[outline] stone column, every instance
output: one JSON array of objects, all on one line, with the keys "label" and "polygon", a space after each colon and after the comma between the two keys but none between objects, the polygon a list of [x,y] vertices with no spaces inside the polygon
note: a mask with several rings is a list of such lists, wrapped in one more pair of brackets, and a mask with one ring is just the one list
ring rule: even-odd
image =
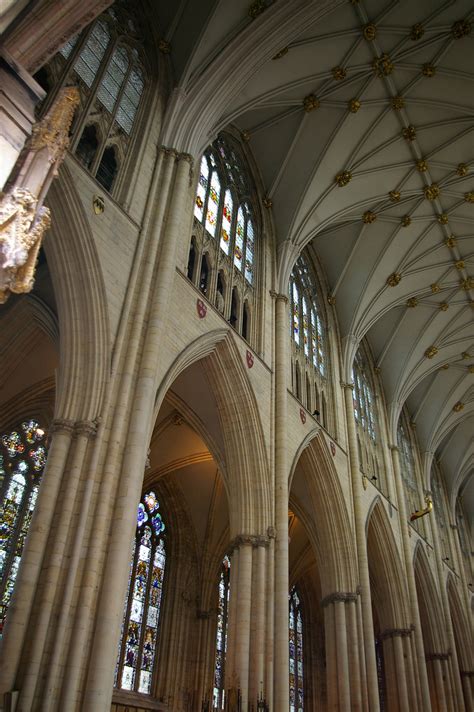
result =
[{"label": "stone column", "polygon": [[102,586],[97,607],[94,636],[89,662],[83,709],[98,712],[110,708],[117,648],[129,567],[130,545],[136,523],[136,507],[140,497],[150,428],[156,392],[157,368],[163,331],[166,326],[166,315],[175,275],[176,255],[180,242],[183,216],[191,206],[189,200],[190,156],[178,155],[175,178],[167,215],[166,226],[163,230],[143,348],[139,364],[137,380],[131,405],[128,433],[121,469],[122,474],[115,505],[116,523],[113,536],[109,541],[105,563],[102,574]]},{"label": "stone column", "polygon": [[326,662],[328,701],[328,709],[340,712],[358,712],[362,710],[359,655],[356,611],[357,593],[336,592],[326,597],[322,602],[325,620]]},{"label": "stone column", "polygon": [[358,712],[363,710],[362,702],[361,681],[361,674],[359,652],[359,643],[357,625],[357,593],[353,601],[347,601],[346,606],[346,616],[348,639],[348,652],[350,671],[351,697],[351,712]]},{"label": "stone column", "polygon": [[252,628],[252,654],[250,662],[250,692],[249,696],[250,706],[255,705],[260,693],[265,693],[265,666],[264,662],[265,642],[265,627],[266,557],[268,545],[268,540],[264,537],[255,537],[253,544],[254,573],[252,603],[252,611],[254,624]]},{"label": "stone column", "polygon": [[227,691],[232,687],[236,686],[236,681],[234,678],[236,627],[236,614],[238,602],[237,597],[231,593],[238,590],[239,572],[239,548],[235,547],[230,555],[231,560],[230,575],[230,594],[228,618],[228,631],[225,672],[225,690]]},{"label": "stone column", "polygon": [[329,712],[337,712],[338,708],[338,677],[336,651],[335,624],[334,618],[333,603],[324,607],[325,637],[326,659],[326,676],[327,698],[327,707]]},{"label": "stone column", "polygon": [[403,631],[394,631],[393,637],[393,641],[395,664],[398,693],[400,711],[409,709],[408,690],[404,655],[402,637],[406,633]]},{"label": "stone column", "polygon": [[404,487],[401,473],[398,447],[394,445],[390,447],[392,454],[393,466],[397,495],[400,528],[403,547],[405,571],[406,573],[410,606],[410,613],[414,626],[414,634],[416,654],[416,666],[420,683],[423,711],[429,712],[431,708],[431,703],[426,669],[424,648],[416,587],[415,577],[412,559],[412,554],[409,540],[404,491]]},{"label": "stone column", "polygon": [[436,696],[438,704],[438,712],[447,712],[448,709],[446,701],[445,687],[441,664],[441,658],[440,654],[432,654],[427,656],[427,660],[430,660],[433,668],[436,691]]},{"label": "stone column", "polygon": [[29,628],[30,616],[38,584],[51,526],[56,508],[57,498],[70,446],[74,425],[73,421],[58,418],[53,423],[50,431],[52,438],[41,486],[24,548],[2,641],[2,653],[3,663],[0,674],[0,697],[14,689],[20,658]]},{"label": "stone column", "polygon": [[48,555],[42,570],[40,594],[40,598],[32,636],[29,642],[24,664],[27,671],[24,677],[19,700],[19,708],[30,709],[37,686],[47,636],[51,633],[51,627],[56,627],[53,644],[53,653],[47,667],[47,681],[42,696],[44,700],[42,711],[50,710],[53,704],[53,685],[62,650],[62,644],[66,631],[67,621],[60,613],[59,620],[53,618],[54,606],[62,579],[67,572],[66,555],[75,533],[71,529],[74,514],[78,505],[77,496],[89,438],[97,432],[95,423],[84,421],[75,423],[69,464],[63,476],[61,495],[58,499],[57,513],[53,537],[48,550]]},{"label": "stone column", "polygon": [[249,700],[249,662],[250,640],[250,624],[252,581],[252,542],[251,537],[241,536],[238,543],[239,551],[239,576],[236,589],[238,599],[236,610],[235,647],[234,668],[242,703],[242,712],[247,712]]},{"label": "stone column", "polygon": [[343,384],[344,390],[350,465],[354,511],[355,530],[360,584],[365,657],[368,695],[370,712],[379,712],[379,697],[373,626],[371,594],[370,586],[364,512],[362,506],[362,483],[359,463],[356,428],[353,409],[353,384]]},{"label": "stone column", "polygon": [[474,709],[474,698],[472,690],[472,681],[474,678],[474,671],[461,671],[461,676],[463,687],[466,704],[466,710],[470,710]]},{"label": "stone column", "polygon": [[418,701],[418,696],[416,686],[414,670],[414,663],[412,651],[412,635],[403,637],[403,645],[407,679],[409,702],[409,709],[417,709],[419,704]]},{"label": "stone column", "polygon": [[289,364],[288,359],[288,331],[287,296],[278,293],[275,297],[275,428],[274,432],[275,452],[275,520],[276,532],[275,555],[274,602],[274,712],[287,712],[289,702],[289,665],[288,620],[289,562],[288,555],[288,503],[289,497],[288,484],[289,470],[287,460],[287,384]]},{"label": "stone column", "polygon": [[350,712],[351,708],[349,671],[347,642],[346,619],[345,604],[344,600],[336,600],[333,605],[334,611],[336,634],[336,650],[339,696],[339,712]]},{"label": "stone column", "polygon": [[266,623],[265,668],[266,673],[265,682],[265,696],[270,710],[273,710],[273,684],[274,662],[273,654],[274,652],[274,556],[276,531],[273,527],[269,527],[267,533],[269,540],[269,546],[267,554],[267,574],[266,578],[267,584],[266,615]]}]

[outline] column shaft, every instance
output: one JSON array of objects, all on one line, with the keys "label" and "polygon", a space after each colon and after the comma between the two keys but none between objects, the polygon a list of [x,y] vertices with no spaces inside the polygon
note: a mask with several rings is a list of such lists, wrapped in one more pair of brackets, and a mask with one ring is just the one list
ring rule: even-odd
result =
[{"label": "column shaft", "polygon": [[441,665],[441,660],[437,659],[433,659],[433,665],[435,676],[435,681],[437,693],[438,707],[439,712],[447,712],[446,700],[445,689],[442,672]]},{"label": "column shaft", "polygon": [[334,605],[336,636],[336,648],[339,697],[339,712],[350,712],[351,708],[349,668],[348,658],[345,601],[336,601]]},{"label": "column shaft", "polygon": [[235,659],[234,663],[238,686],[240,690],[242,705],[242,712],[247,712],[249,705],[249,664],[251,597],[252,587],[252,546],[249,542],[239,546],[239,578],[237,588],[238,598],[236,612],[236,630]]},{"label": "column shaft", "polygon": [[346,621],[348,636],[348,651],[350,671],[351,697],[351,712],[361,712],[362,708],[361,681],[361,676],[359,652],[359,644],[357,626],[357,601],[346,603]]},{"label": "column shaft", "polygon": [[334,614],[334,604],[332,603],[324,607],[325,635],[326,661],[326,678],[327,700],[327,708],[329,712],[338,712],[339,705],[338,692],[338,676],[336,652],[336,640]]},{"label": "column shaft", "polygon": [[406,673],[402,639],[401,635],[395,635],[393,638],[393,644],[395,663],[397,688],[398,692],[399,708],[401,712],[404,710],[409,710],[408,690],[407,685]]}]

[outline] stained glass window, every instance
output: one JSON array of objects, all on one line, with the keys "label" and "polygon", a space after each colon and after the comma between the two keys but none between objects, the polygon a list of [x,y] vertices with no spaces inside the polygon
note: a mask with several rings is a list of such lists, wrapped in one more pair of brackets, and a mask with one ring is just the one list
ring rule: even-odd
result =
[{"label": "stained glass window", "polygon": [[133,68],[130,73],[115,117],[117,122],[124,130],[127,134],[131,133],[135,117],[145,85],[143,73],[140,68]]},{"label": "stained glass window", "polygon": [[214,672],[213,701],[213,710],[223,710],[225,703],[224,687],[225,669],[225,664],[227,644],[228,608],[229,604],[230,590],[230,560],[228,556],[225,556],[222,564],[219,582],[219,594],[216,641],[216,650]]},{"label": "stained glass window", "polygon": [[155,658],[159,636],[159,627],[163,581],[166,559],[164,535],[165,526],[159,511],[159,504],[154,491],[149,491],[138,505],[136,535],[134,540],[128,587],[116,673],[116,685],[123,689],[151,695]]},{"label": "stained glass window", "polygon": [[98,72],[100,65],[110,41],[110,31],[106,22],[99,20],[94,26],[84,47],[74,65],[74,69],[90,89]]},{"label": "stained glass window", "polygon": [[325,348],[323,326],[316,288],[316,279],[312,274],[304,257],[299,257],[295,265],[290,280],[290,291],[292,336],[297,346],[302,349],[305,356],[319,372],[321,376],[325,376]]},{"label": "stained glass window", "polygon": [[245,177],[242,158],[237,155],[237,151],[230,147],[221,135],[204,155],[201,161],[201,168],[196,195],[194,213],[197,220],[203,224],[207,232],[213,237],[219,235],[219,245],[223,253],[231,259],[231,263],[241,272],[248,283],[252,285],[254,278],[254,269],[256,228],[255,215],[251,204],[249,182]]},{"label": "stained glass window", "polygon": [[26,537],[33,513],[47,455],[45,431],[35,419],[22,422],[14,431],[2,435],[0,439],[0,486],[2,502],[0,532],[0,591],[1,599],[0,608],[0,635],[12,595]]},{"label": "stained glass window", "polygon": [[359,349],[355,357],[352,375],[354,386],[353,399],[355,419],[368,434],[374,442],[376,438],[375,419],[375,414],[373,392],[367,371],[368,369],[360,349]]},{"label": "stained glass window", "polygon": [[303,712],[304,706],[303,673],[303,624],[300,600],[295,586],[289,596],[289,705],[290,712]]},{"label": "stained glass window", "polygon": [[129,60],[127,51],[124,47],[120,47],[115,50],[99,85],[97,96],[99,100],[102,104],[109,112],[113,112],[114,107],[129,66]]}]

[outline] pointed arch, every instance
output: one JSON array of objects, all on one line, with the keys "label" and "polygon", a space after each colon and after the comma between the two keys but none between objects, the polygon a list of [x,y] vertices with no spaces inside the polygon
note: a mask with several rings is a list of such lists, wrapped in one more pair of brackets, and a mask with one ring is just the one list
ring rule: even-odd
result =
[{"label": "pointed arch", "polygon": [[446,645],[443,639],[443,628],[438,624],[443,618],[442,606],[439,595],[422,542],[418,541],[415,549],[414,558],[414,568],[418,602],[419,607],[425,654],[435,653],[445,650]]},{"label": "pointed arch", "polygon": [[405,583],[405,578],[397,547],[385,507],[380,496],[376,496],[366,521],[367,537],[367,549],[371,582],[372,597],[377,610],[382,629],[406,628],[409,620],[406,604],[408,596]]},{"label": "pointed arch", "polygon": [[453,574],[450,573],[446,584],[448,597],[449,611],[451,616],[458,659],[460,670],[464,671],[472,669],[472,647],[473,643],[472,638],[472,628],[466,617]]}]

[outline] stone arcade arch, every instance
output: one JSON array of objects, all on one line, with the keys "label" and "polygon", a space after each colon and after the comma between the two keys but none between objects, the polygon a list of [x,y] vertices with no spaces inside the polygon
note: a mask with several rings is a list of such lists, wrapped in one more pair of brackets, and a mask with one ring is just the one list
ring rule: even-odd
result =
[{"label": "stone arcade arch", "polygon": [[474,654],[470,642],[470,637],[469,633],[471,628],[463,610],[456,583],[452,574],[450,574],[447,583],[447,588],[449,611],[451,617],[455,643],[457,663],[460,671],[466,710],[473,708],[474,698],[473,682]]}]

